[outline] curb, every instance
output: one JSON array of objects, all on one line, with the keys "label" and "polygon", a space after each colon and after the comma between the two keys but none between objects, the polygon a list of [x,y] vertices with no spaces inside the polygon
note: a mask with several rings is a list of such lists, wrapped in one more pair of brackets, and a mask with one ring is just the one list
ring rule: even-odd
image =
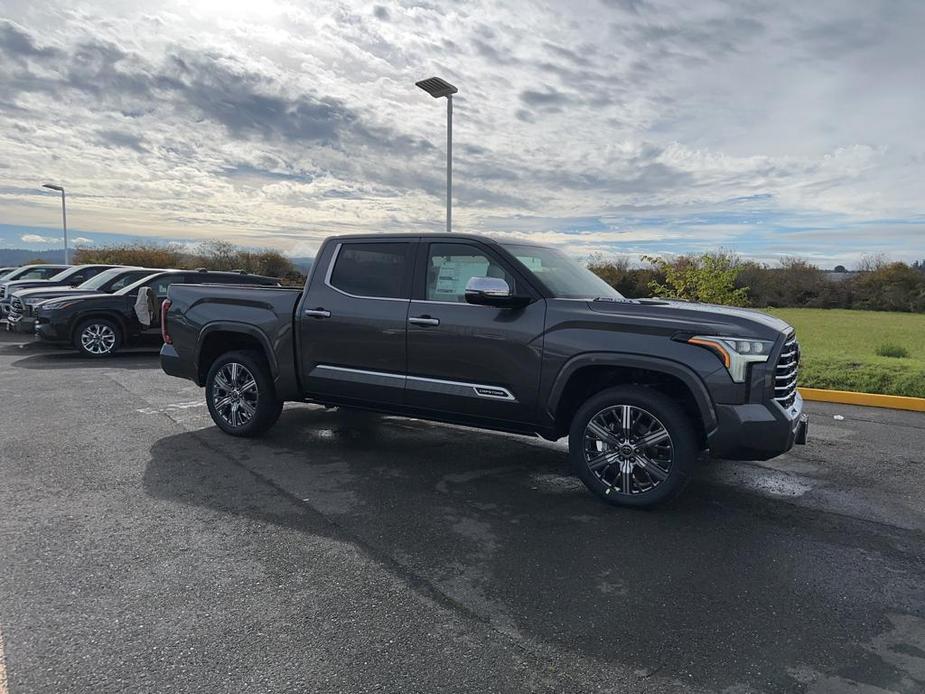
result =
[{"label": "curb", "polygon": [[804,388],[797,388],[804,400],[854,405],[895,409],[921,412],[925,412],[925,398],[864,393],[844,391]]}]

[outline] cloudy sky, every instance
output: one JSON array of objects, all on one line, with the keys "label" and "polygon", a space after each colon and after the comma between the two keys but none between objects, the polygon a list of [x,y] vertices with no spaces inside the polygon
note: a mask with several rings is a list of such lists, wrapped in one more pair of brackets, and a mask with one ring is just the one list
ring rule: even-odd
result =
[{"label": "cloudy sky", "polygon": [[829,264],[876,252],[910,260],[925,257],[925,6],[923,0],[612,0],[350,3],[325,1],[221,0],[41,3],[3,0],[0,21],[0,247],[43,247],[59,234],[60,208],[40,184],[50,179],[68,187],[69,224],[84,243],[110,243],[126,236],[186,242],[216,238],[308,256],[332,232],[442,230],[444,213],[445,117],[444,106],[413,86],[416,80],[437,74],[456,84],[454,135],[455,230],[519,235],[561,245],[577,256],[597,251],[626,254],[691,252],[723,247],[766,260],[797,254]]}]

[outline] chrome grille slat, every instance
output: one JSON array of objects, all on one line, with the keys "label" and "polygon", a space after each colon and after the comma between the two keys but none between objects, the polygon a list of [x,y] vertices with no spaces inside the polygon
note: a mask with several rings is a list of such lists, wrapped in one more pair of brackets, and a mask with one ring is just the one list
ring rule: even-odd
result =
[{"label": "chrome grille slat", "polygon": [[796,395],[796,387],[800,360],[799,345],[794,335],[785,342],[775,368],[774,382],[772,392],[773,399],[785,407],[789,407],[794,403]]}]

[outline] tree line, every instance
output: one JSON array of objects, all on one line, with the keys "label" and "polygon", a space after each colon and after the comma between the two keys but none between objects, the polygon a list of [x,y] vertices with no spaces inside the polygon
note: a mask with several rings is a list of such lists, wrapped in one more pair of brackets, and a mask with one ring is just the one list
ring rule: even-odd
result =
[{"label": "tree line", "polygon": [[289,258],[275,250],[249,250],[224,241],[206,241],[191,250],[176,244],[161,245],[155,244],[131,244],[97,248],[81,247],[75,251],[72,262],[76,264],[113,264],[157,268],[198,269],[202,268],[218,271],[244,271],[249,273],[279,278],[283,284],[301,286],[306,278]]},{"label": "tree line", "polygon": [[892,261],[878,255],[862,259],[857,272],[849,272],[840,266],[837,272],[827,272],[802,258],[785,258],[775,265],[746,260],[731,252],[722,250],[698,255],[683,255],[669,259],[653,256],[643,256],[644,266],[634,267],[627,258],[608,258],[594,255],[589,261],[589,268],[628,298],[663,297],[758,308],[789,307],[841,308],[909,312],[925,312],[925,260],[910,264]]}]

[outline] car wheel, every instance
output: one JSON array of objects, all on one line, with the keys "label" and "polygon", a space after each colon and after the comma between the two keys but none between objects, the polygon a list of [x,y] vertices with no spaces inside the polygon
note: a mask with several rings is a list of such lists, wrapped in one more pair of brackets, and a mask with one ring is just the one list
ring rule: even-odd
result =
[{"label": "car wheel", "polygon": [[248,351],[236,351],[223,354],[212,365],[206,378],[206,396],[209,412],[215,424],[225,432],[234,436],[251,437],[261,435],[276,422],[280,415],[283,403],[278,397],[264,357],[259,353]]},{"label": "car wheel", "polygon": [[76,349],[84,356],[95,358],[102,358],[109,357],[121,347],[122,341],[122,332],[120,327],[113,321],[101,318],[85,320],[80,324],[75,332],[73,342]]},{"label": "car wheel", "polygon": [[683,490],[696,464],[700,452],[696,433],[689,417],[672,399],[654,389],[638,386],[620,386],[607,389],[593,396],[579,408],[571,424],[569,438],[570,460],[573,468],[588,488],[608,503],[619,506],[646,507],[674,498]]}]

